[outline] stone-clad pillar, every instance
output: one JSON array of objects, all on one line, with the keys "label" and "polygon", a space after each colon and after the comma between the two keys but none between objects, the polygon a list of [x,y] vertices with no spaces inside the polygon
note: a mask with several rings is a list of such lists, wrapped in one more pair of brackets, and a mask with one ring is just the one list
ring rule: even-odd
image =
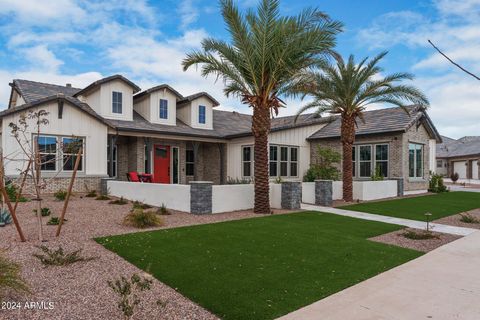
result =
[{"label": "stone-clad pillar", "polygon": [[193,214],[212,214],[212,188],[213,182],[207,181],[191,181],[190,184],[190,205],[191,207],[190,212]]},{"label": "stone-clad pillar", "polygon": [[302,187],[301,182],[282,182],[281,189],[281,207],[284,209],[300,209],[301,202],[302,196]]},{"label": "stone-clad pillar", "polygon": [[404,195],[404,178],[395,178],[395,179],[397,182],[397,196],[400,197]]},{"label": "stone-clad pillar", "polygon": [[331,180],[316,180],[315,183],[315,203],[316,205],[327,206],[332,206],[333,200],[333,181]]}]

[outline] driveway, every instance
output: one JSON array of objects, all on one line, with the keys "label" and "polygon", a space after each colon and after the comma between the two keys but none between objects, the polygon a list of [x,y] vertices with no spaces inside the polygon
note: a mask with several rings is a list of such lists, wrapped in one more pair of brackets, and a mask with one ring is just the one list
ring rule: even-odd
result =
[{"label": "driveway", "polygon": [[456,319],[469,320],[480,319],[480,230],[465,237],[430,252],[419,258],[374,277],[280,318],[282,320],[308,320],[312,319],[331,320],[417,320],[425,319],[448,320]]}]

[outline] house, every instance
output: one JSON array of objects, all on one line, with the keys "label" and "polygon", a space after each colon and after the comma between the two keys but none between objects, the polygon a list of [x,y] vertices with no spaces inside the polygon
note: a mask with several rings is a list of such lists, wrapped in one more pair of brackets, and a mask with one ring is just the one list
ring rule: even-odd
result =
[{"label": "house", "polygon": [[457,140],[447,137],[442,137],[443,143],[437,145],[436,150],[436,165],[434,170],[438,173],[445,176],[449,176],[453,173],[458,173],[460,179],[469,179],[480,180],[479,165],[480,167],[480,136],[466,136]]},{"label": "house", "polygon": [[[42,128],[39,141],[42,156],[69,160],[60,146],[70,143],[73,138],[82,140],[84,151],[74,190],[98,189],[102,179],[109,178],[126,180],[128,171],[151,173],[155,183],[186,184],[194,180],[207,180],[219,184],[227,183],[229,179],[252,179],[254,170],[253,151],[254,140],[251,133],[251,115],[218,110],[219,102],[206,91],[184,96],[166,83],[143,91],[135,84],[119,74],[96,81],[84,88],[75,88],[68,84],[64,86],[24,80],[13,80],[8,108],[0,113],[1,125],[1,144],[4,155],[9,155],[4,168],[8,176],[15,177],[24,164],[21,151],[10,131],[9,124],[18,122],[21,114],[31,110],[47,110],[48,125]],[[359,123],[358,137],[355,149],[355,179],[369,179],[378,165],[386,178],[404,178],[406,190],[425,190],[434,153],[430,152],[441,139],[424,109],[410,107],[410,115],[397,108],[366,112],[365,123]],[[316,147],[320,145],[331,146],[340,150],[339,121],[334,117],[320,117],[307,113],[296,120],[294,116],[273,118],[269,141],[269,171],[272,179],[300,181],[312,162],[316,161]],[[65,188],[73,169],[73,161],[59,160],[42,167],[42,176],[54,179],[50,192]],[[34,137],[34,132],[27,133]]]}]

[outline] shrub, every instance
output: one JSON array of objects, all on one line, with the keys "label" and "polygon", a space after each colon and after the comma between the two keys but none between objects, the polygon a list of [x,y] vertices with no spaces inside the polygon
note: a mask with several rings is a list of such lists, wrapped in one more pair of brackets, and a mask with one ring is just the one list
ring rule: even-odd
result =
[{"label": "shrub", "polygon": [[[18,191],[18,187],[12,182],[11,181],[6,183],[5,188],[6,192],[8,197],[11,202],[16,202],[17,200]],[[18,202],[26,202],[29,200],[21,195],[18,199]]]},{"label": "shrub", "polygon": [[431,173],[429,183],[429,187],[428,191],[431,192],[437,193],[448,192],[448,190],[446,186],[444,184],[443,177],[440,175],[435,173]]},{"label": "shrub", "polygon": [[375,171],[374,175],[371,176],[371,180],[374,181],[383,181],[384,179],[384,177],[379,166],[377,166],[375,170]]},{"label": "shrub", "polygon": [[[50,208],[46,207],[42,207],[44,208],[41,208],[41,216],[44,217],[48,216],[52,213],[51,212]],[[36,213],[37,213],[37,209],[33,209],[33,212]]]},{"label": "shrub", "polygon": [[284,180],[280,177],[277,177],[274,182],[276,184],[281,184],[283,181]]},{"label": "shrub", "polygon": [[163,222],[161,218],[159,218],[155,212],[149,211],[145,211],[142,209],[135,209],[126,216],[123,221],[124,225],[131,226],[137,228],[141,228],[141,229],[150,227],[159,226],[163,225]]},{"label": "shrub", "polygon": [[[135,306],[139,304],[140,300],[137,294],[138,292],[148,290],[150,289],[153,282],[151,279],[144,278],[142,279],[138,274],[133,274],[129,280],[123,276],[121,278],[114,281],[109,281],[107,282],[109,286],[113,291],[119,295],[119,301],[117,305],[120,310],[124,315],[128,319],[133,316],[134,312]],[[131,297],[129,296],[134,295]]]},{"label": "shrub", "polygon": [[126,200],[122,197],[119,199],[113,200],[109,202],[109,204],[122,205],[128,204],[128,200]]},{"label": "shrub", "polygon": [[2,227],[11,223],[12,223],[12,217],[9,211],[5,208],[1,208],[0,211],[0,227]]},{"label": "shrub", "polygon": [[[60,218],[56,217],[51,217],[49,221],[48,220],[47,225],[59,225],[60,221]],[[65,222],[69,221],[68,220],[64,218],[63,221]]]},{"label": "shrub", "polygon": [[455,172],[451,174],[450,178],[454,184],[459,180],[459,174],[456,172]]},{"label": "shrub", "polygon": [[132,210],[139,209],[149,209],[153,207],[149,205],[138,201],[135,201],[133,202],[133,206]]},{"label": "shrub", "polygon": [[466,223],[476,223],[474,224],[480,223],[480,219],[479,219],[474,216],[470,214],[460,214],[460,221]]},{"label": "shrub", "polygon": [[100,195],[96,197],[95,200],[99,200],[102,201],[107,200],[111,200],[111,198],[107,195]]},{"label": "shrub", "polygon": [[414,240],[420,240],[437,239],[440,237],[436,235],[429,231],[423,231],[417,232],[412,230],[408,230],[402,233],[402,235],[403,237]]},{"label": "shrub", "polygon": [[97,197],[97,191],[95,190],[91,190],[90,192],[89,190],[85,196],[86,197],[90,197],[94,198],[92,197]]},{"label": "shrub", "polygon": [[59,190],[54,193],[54,197],[58,200],[60,201],[64,201],[65,200],[67,195],[67,191],[65,190],[61,189]]},{"label": "shrub", "polygon": [[27,283],[22,279],[21,274],[21,268],[19,264],[15,263],[0,255],[0,301],[3,301],[10,292],[21,293],[30,293]]},{"label": "shrub", "polygon": [[32,255],[39,259],[42,264],[46,267],[51,266],[63,266],[75,263],[81,261],[89,261],[95,259],[92,257],[87,258],[80,256],[82,249],[76,250],[69,253],[64,252],[62,246],[55,250],[49,248],[43,245],[41,246],[37,246],[38,250],[39,248],[43,254],[37,253]]},{"label": "shrub", "polygon": [[318,159],[319,159],[316,164],[312,164],[303,177],[303,181],[308,182],[312,182],[318,179],[331,180],[339,180],[340,174],[339,170],[334,165],[340,163],[341,157],[340,153],[336,151],[331,148],[324,148],[318,147],[317,151]]},{"label": "shrub", "polygon": [[162,215],[169,215],[171,214],[169,210],[167,208],[163,202],[161,206],[157,211],[157,214]]},{"label": "shrub", "polygon": [[227,184],[231,184],[229,185],[236,184],[249,184],[253,183],[253,179],[245,178],[240,178],[242,179],[236,178],[227,177],[226,185]]}]

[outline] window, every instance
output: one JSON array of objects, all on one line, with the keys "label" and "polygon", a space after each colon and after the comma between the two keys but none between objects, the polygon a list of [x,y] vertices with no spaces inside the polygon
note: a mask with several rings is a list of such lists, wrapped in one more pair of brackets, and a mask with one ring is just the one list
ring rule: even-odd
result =
[{"label": "window", "polygon": [[352,176],[355,177],[356,177],[356,148],[354,145],[352,148]]},{"label": "window", "polygon": [[372,165],[372,146],[370,145],[363,145],[359,147],[359,169],[360,177],[371,177],[372,173],[371,171]]},{"label": "window", "polygon": [[144,145],[144,169],[145,173],[150,173],[149,163],[150,157],[150,155],[148,145]]},{"label": "window", "polygon": [[[73,171],[79,150],[83,147],[83,139],[77,138],[62,138],[63,162],[63,171]],[[79,164],[77,171],[83,171],[83,149],[82,150],[82,155]]]},{"label": "window", "polygon": [[38,136],[38,145],[41,162],[40,166],[42,171],[56,171],[57,167],[56,168],[57,150],[57,138],[49,136]]},{"label": "window", "polygon": [[112,111],[113,113],[122,114],[122,92],[118,92],[114,91],[112,93]]},{"label": "window", "polygon": [[276,146],[270,146],[269,149],[269,174],[271,177],[275,177],[277,176],[278,168],[278,147]]},{"label": "window", "polygon": [[199,118],[198,120],[200,124],[205,124],[206,122],[206,107],[202,105],[199,105]]},{"label": "window", "polygon": [[375,146],[375,170],[378,170],[380,175],[384,177],[388,177],[388,144],[380,144]]},{"label": "window", "polygon": [[110,164],[110,145],[108,145],[107,148],[107,172],[110,178],[111,177],[116,177],[117,175],[117,147],[115,144],[113,147],[113,156],[112,160],[113,164],[112,172],[109,171],[111,171]]},{"label": "window", "polygon": [[168,101],[164,99],[160,99],[159,106],[159,115],[160,119],[168,119]]},{"label": "window", "polygon": [[443,166],[443,161],[441,160],[437,160],[437,168],[442,168]]},{"label": "window", "polygon": [[423,178],[423,145],[419,144],[410,143],[409,146],[409,177],[414,178]]},{"label": "window", "polygon": [[270,177],[298,177],[298,147],[284,146],[270,145],[269,150],[269,173]]},{"label": "window", "polygon": [[242,176],[245,177],[251,177],[253,172],[253,147],[251,146],[246,146],[242,147]]},{"label": "window", "polygon": [[191,149],[187,149],[186,152],[186,169],[185,169],[187,177],[188,176],[194,176],[194,160],[195,162],[194,155],[194,151]]}]

